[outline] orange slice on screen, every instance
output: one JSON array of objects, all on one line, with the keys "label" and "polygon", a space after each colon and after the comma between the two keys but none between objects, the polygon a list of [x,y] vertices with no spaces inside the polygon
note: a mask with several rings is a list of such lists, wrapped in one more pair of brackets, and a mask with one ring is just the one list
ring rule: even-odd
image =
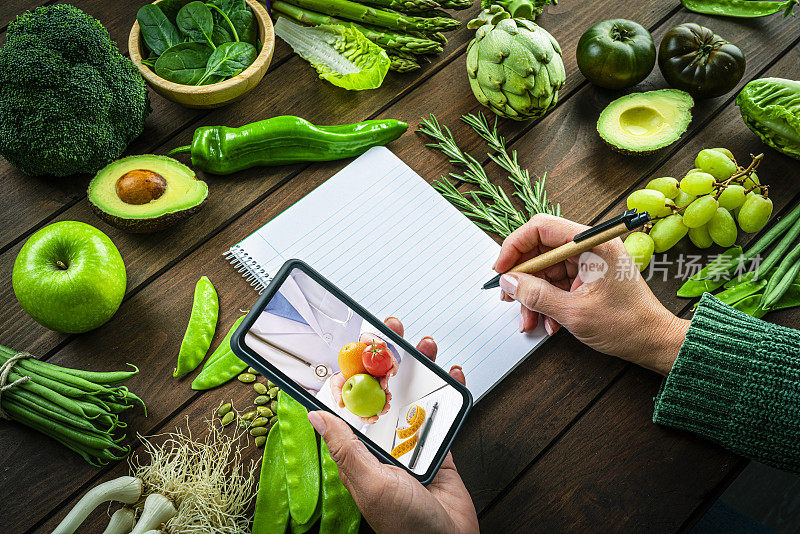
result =
[{"label": "orange slice on screen", "polygon": [[352,342],[343,346],[340,350],[338,356],[338,360],[339,368],[345,378],[348,379],[357,374],[370,374],[363,365],[362,356],[363,352],[367,348],[367,344],[359,342]]}]

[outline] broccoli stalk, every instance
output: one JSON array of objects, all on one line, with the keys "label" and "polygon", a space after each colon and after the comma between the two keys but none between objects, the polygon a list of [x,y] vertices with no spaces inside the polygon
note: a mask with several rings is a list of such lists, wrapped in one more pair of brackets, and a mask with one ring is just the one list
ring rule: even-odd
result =
[{"label": "broccoli stalk", "polygon": [[13,165],[27,174],[64,176],[79,173],[94,173],[121,155],[131,141],[143,131],[145,119],[151,110],[144,81],[133,63],[122,55],[100,22],[75,7],[67,5],[50,5],[24,13],[8,26],[6,44],[0,51],[0,153]]}]

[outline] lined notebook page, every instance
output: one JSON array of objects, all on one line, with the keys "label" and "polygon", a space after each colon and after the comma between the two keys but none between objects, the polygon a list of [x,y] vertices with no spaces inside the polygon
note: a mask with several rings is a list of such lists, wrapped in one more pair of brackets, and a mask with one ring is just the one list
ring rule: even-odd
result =
[{"label": "lined notebook page", "polygon": [[305,261],[380,319],[394,315],[403,321],[407,338],[414,344],[425,335],[433,336],[439,346],[438,365],[447,370],[454,364],[462,365],[468,387],[477,401],[512,370],[547,337],[542,328],[530,335],[518,332],[519,305],[499,301],[499,290],[481,290],[482,284],[494,274],[490,269],[498,254],[499,246],[448,202],[418,175],[387,149],[379,146],[370,150],[259,230],[231,249],[228,254],[255,286],[264,285],[287,259],[298,258]]}]

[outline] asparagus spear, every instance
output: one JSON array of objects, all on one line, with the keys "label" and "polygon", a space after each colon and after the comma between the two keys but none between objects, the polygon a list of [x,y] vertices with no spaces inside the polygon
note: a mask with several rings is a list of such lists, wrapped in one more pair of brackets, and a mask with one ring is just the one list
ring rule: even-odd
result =
[{"label": "asparagus spear", "polygon": [[442,8],[446,9],[461,10],[469,8],[473,5],[473,0],[445,0],[439,2]]},{"label": "asparagus spear", "polygon": [[419,69],[420,67],[419,63],[412,57],[401,55],[388,51],[386,52],[391,61],[390,70],[402,73]]},{"label": "asparagus spear", "polygon": [[351,24],[365,35],[371,41],[388,50],[394,50],[408,54],[422,54],[437,53],[443,51],[443,46],[436,41],[426,38],[358,24],[313,11],[307,10],[283,1],[277,0],[272,3],[272,10],[303,24],[313,25],[328,24]]},{"label": "asparagus spear", "polygon": [[287,3],[304,8],[353,21],[396,30],[429,32],[446,31],[454,30],[460,26],[460,22],[454,19],[438,17],[429,18],[409,16],[377,8],[367,6],[348,0],[291,0]]},{"label": "asparagus spear", "polygon": [[439,8],[441,4],[436,0],[362,0],[363,3],[407,13],[419,13],[428,11]]}]

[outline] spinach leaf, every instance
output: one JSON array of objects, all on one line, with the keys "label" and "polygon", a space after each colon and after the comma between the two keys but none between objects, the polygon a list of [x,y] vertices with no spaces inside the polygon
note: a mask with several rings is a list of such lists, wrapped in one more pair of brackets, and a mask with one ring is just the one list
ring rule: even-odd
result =
[{"label": "spinach leaf", "polygon": [[214,22],[215,28],[222,26],[233,35],[233,39],[228,39],[236,42],[240,41],[236,29],[227,14],[220,9],[219,7],[212,3],[206,3],[205,5],[211,10]]},{"label": "spinach leaf", "polygon": [[214,44],[218,46],[224,43],[234,41],[234,39],[226,28],[221,24],[215,24],[212,33],[211,37]]},{"label": "spinach leaf", "polygon": [[203,76],[197,84],[201,85],[211,76],[218,76],[229,77],[234,76],[252,64],[257,55],[256,51],[254,46],[248,43],[238,42],[229,42],[219,46],[210,56]]},{"label": "spinach leaf", "polygon": [[258,40],[258,27],[255,16],[248,6],[243,10],[238,10],[229,15],[229,17],[237,32],[240,41],[256,45]]},{"label": "spinach leaf", "polygon": [[211,47],[216,48],[211,38],[214,26],[212,13],[208,7],[201,1],[195,0],[182,7],[177,15],[177,24],[182,33],[191,41],[201,43],[208,42]]},{"label": "spinach leaf", "polygon": [[233,12],[241,10],[249,10],[245,0],[208,0],[208,3],[215,5],[217,7],[227,15],[229,16]]},{"label": "spinach leaf", "polygon": [[160,0],[157,5],[162,11],[170,22],[174,25],[176,25],[177,14],[184,5],[186,0]]},{"label": "spinach leaf", "polygon": [[204,76],[209,59],[213,51],[210,47],[202,43],[186,42],[172,47],[164,52],[155,63],[154,70],[157,75],[171,82],[186,85],[197,85],[200,80]]},{"label": "spinach leaf", "polygon": [[162,10],[156,4],[148,4],[140,8],[137,13],[137,20],[139,24],[143,40],[154,56],[159,56],[169,48],[181,42],[182,38],[180,33],[176,27],[170,22]]}]

